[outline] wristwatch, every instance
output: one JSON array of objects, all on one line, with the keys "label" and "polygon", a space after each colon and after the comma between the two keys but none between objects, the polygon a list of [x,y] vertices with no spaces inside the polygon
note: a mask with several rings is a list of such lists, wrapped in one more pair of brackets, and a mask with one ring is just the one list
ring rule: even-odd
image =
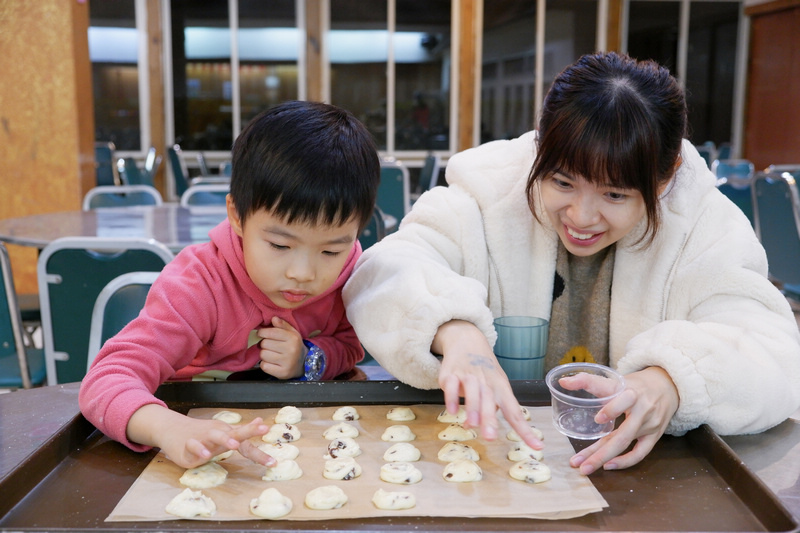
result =
[{"label": "wristwatch", "polygon": [[326,355],[323,350],[306,339],[303,342],[308,349],[307,353],[304,359],[304,379],[308,381],[316,381],[320,380],[326,367]]}]

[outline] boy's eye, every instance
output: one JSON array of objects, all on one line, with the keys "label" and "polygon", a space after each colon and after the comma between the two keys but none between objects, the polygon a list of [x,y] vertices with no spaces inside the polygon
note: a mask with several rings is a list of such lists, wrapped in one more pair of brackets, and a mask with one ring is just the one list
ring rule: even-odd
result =
[{"label": "boy's eye", "polygon": [[277,243],[270,243],[270,246],[275,249],[280,250],[288,250],[289,248],[288,246],[276,244]]},{"label": "boy's eye", "polygon": [[333,257],[337,256],[341,254],[341,251],[323,251],[322,253],[325,255],[329,256],[333,256]]}]

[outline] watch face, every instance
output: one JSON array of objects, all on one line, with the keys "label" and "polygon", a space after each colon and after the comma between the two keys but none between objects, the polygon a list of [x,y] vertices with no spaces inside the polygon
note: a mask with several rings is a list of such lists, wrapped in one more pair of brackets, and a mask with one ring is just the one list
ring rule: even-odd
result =
[{"label": "watch face", "polygon": [[308,349],[309,350],[305,360],[304,371],[305,369],[305,376],[307,380],[319,380],[324,371],[325,365],[325,354],[318,347],[314,346]]}]

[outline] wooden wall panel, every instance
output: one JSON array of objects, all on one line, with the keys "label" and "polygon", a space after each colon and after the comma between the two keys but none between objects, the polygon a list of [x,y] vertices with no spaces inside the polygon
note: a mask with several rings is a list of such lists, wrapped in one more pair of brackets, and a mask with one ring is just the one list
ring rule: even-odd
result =
[{"label": "wooden wall panel", "polygon": [[760,169],[772,164],[800,164],[800,73],[800,5],[787,6],[783,2],[780,9],[752,12],[750,54],[744,146],[743,155]]},{"label": "wooden wall panel", "polygon": [[[5,218],[45,212],[79,209],[82,197],[94,177],[93,151],[94,123],[91,77],[87,40],[88,4],[77,0],[40,0],[33,2],[0,0],[0,69],[3,79],[0,90],[0,217]],[[9,246],[19,292],[36,292],[36,250]]]}]

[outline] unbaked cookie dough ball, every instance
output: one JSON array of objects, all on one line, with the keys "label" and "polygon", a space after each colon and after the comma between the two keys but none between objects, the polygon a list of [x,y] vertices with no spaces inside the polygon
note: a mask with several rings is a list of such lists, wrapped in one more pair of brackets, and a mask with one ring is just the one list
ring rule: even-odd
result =
[{"label": "unbaked cookie dough ball", "polygon": [[437,457],[440,461],[449,462],[447,463],[463,459],[468,459],[474,461],[478,461],[480,458],[479,453],[469,445],[458,442],[447,442],[439,451]]},{"label": "unbaked cookie dough ball", "polygon": [[383,456],[383,459],[388,462],[411,462],[418,461],[421,456],[420,450],[412,444],[408,442],[398,442],[387,449]]},{"label": "unbaked cookie dough ball", "polygon": [[215,413],[212,417],[212,419],[219,420],[228,424],[232,425],[237,424],[241,422],[242,418],[241,414],[235,412],[229,411],[222,411]]},{"label": "unbaked cookie dough ball", "polygon": [[186,470],[178,481],[183,485],[192,489],[203,489],[218,486],[224,483],[227,477],[227,470],[215,462],[210,462],[200,466]]},{"label": "unbaked cookie dough ball", "polygon": [[530,447],[526,444],[522,442],[516,442],[511,447],[507,454],[507,458],[512,461],[517,462],[529,459],[533,459],[539,461],[543,459],[544,455],[542,450],[537,450]]},{"label": "unbaked cookie dough ball", "polygon": [[292,442],[299,439],[301,436],[300,430],[294,425],[286,423],[273,424],[266,434],[262,436],[262,440],[269,443],[284,442]]},{"label": "unbaked cookie dough ball", "polygon": [[463,441],[475,439],[477,437],[477,433],[472,429],[465,428],[461,425],[457,423],[451,423],[448,427],[443,430],[437,435],[440,440],[451,441]]},{"label": "unbaked cookie dough ball", "polygon": [[395,442],[407,442],[415,440],[416,436],[407,425],[391,425],[383,433],[381,437],[382,441]]},{"label": "unbaked cookie dough ball", "polygon": [[443,471],[443,477],[446,481],[453,482],[469,482],[480,481],[482,478],[482,470],[476,462],[468,459],[461,459],[447,464]]},{"label": "unbaked cookie dough ball", "polygon": [[361,475],[362,469],[353,457],[339,457],[339,458],[327,460],[324,466],[323,475],[326,479],[337,480],[351,480]]},{"label": "unbaked cookie dough ball", "polygon": [[549,467],[543,463],[533,459],[529,459],[515,463],[510,469],[509,472],[510,477],[528,483],[541,483],[551,479],[551,472]]},{"label": "unbaked cookie dough ball", "polygon": [[403,491],[386,491],[382,489],[378,489],[373,496],[372,501],[376,508],[386,510],[399,510],[408,509],[414,507],[416,503],[415,497],[412,493]]},{"label": "unbaked cookie dough ball", "polygon": [[335,411],[332,416],[332,420],[337,421],[351,421],[356,420],[360,418],[359,414],[355,408],[351,406],[342,406]]},{"label": "unbaked cookie dough ball", "polygon": [[415,420],[416,416],[412,409],[408,407],[394,407],[389,410],[386,415],[386,419],[394,421],[408,421]]},{"label": "unbaked cookie dough ball", "polygon": [[271,443],[265,443],[258,446],[260,450],[274,458],[278,461],[291,460],[296,459],[299,455],[299,449],[295,446],[287,442],[275,442]]},{"label": "unbaked cookie dough ball", "polygon": [[307,493],[305,499],[305,504],[308,508],[316,510],[328,510],[342,507],[348,501],[348,497],[340,487],[333,485],[316,487]]},{"label": "unbaked cookie dough ball", "polygon": [[422,472],[412,464],[407,462],[391,462],[383,465],[380,470],[380,479],[389,483],[400,484],[413,484],[422,480]]},{"label": "unbaked cookie dough ball", "polygon": [[250,503],[250,511],[255,515],[267,519],[277,519],[286,515],[292,510],[293,506],[291,499],[283,495],[276,488],[268,488],[263,491],[258,498],[252,499]]},{"label": "unbaked cookie dough ball", "polygon": [[287,481],[297,479],[303,475],[303,471],[296,461],[289,459],[284,459],[286,460],[278,461],[273,467],[267,467],[264,476],[261,478],[266,481]]},{"label": "unbaked cookie dough ball", "polygon": [[166,507],[166,512],[175,516],[183,518],[210,517],[216,513],[216,506],[213,500],[199,491],[192,491],[189,487],[172,499]]},{"label": "unbaked cookie dough ball", "polygon": [[284,406],[279,410],[274,419],[275,424],[295,424],[299,423],[302,419],[302,412],[297,407],[293,406]]},{"label": "unbaked cookie dough ball", "polygon": [[464,406],[459,406],[458,411],[454,414],[449,413],[446,409],[440,412],[436,419],[440,422],[447,423],[452,423],[463,424],[466,420],[467,415]]},{"label": "unbaked cookie dough ball", "polygon": [[360,446],[352,437],[337,437],[329,442],[327,449],[327,454],[323,457],[326,459],[334,459],[340,457],[356,457],[362,453]]},{"label": "unbaked cookie dough ball", "polygon": [[359,430],[354,426],[345,422],[341,422],[326,429],[323,433],[323,437],[328,440],[331,440],[342,437],[346,437],[355,438],[359,436]]}]

